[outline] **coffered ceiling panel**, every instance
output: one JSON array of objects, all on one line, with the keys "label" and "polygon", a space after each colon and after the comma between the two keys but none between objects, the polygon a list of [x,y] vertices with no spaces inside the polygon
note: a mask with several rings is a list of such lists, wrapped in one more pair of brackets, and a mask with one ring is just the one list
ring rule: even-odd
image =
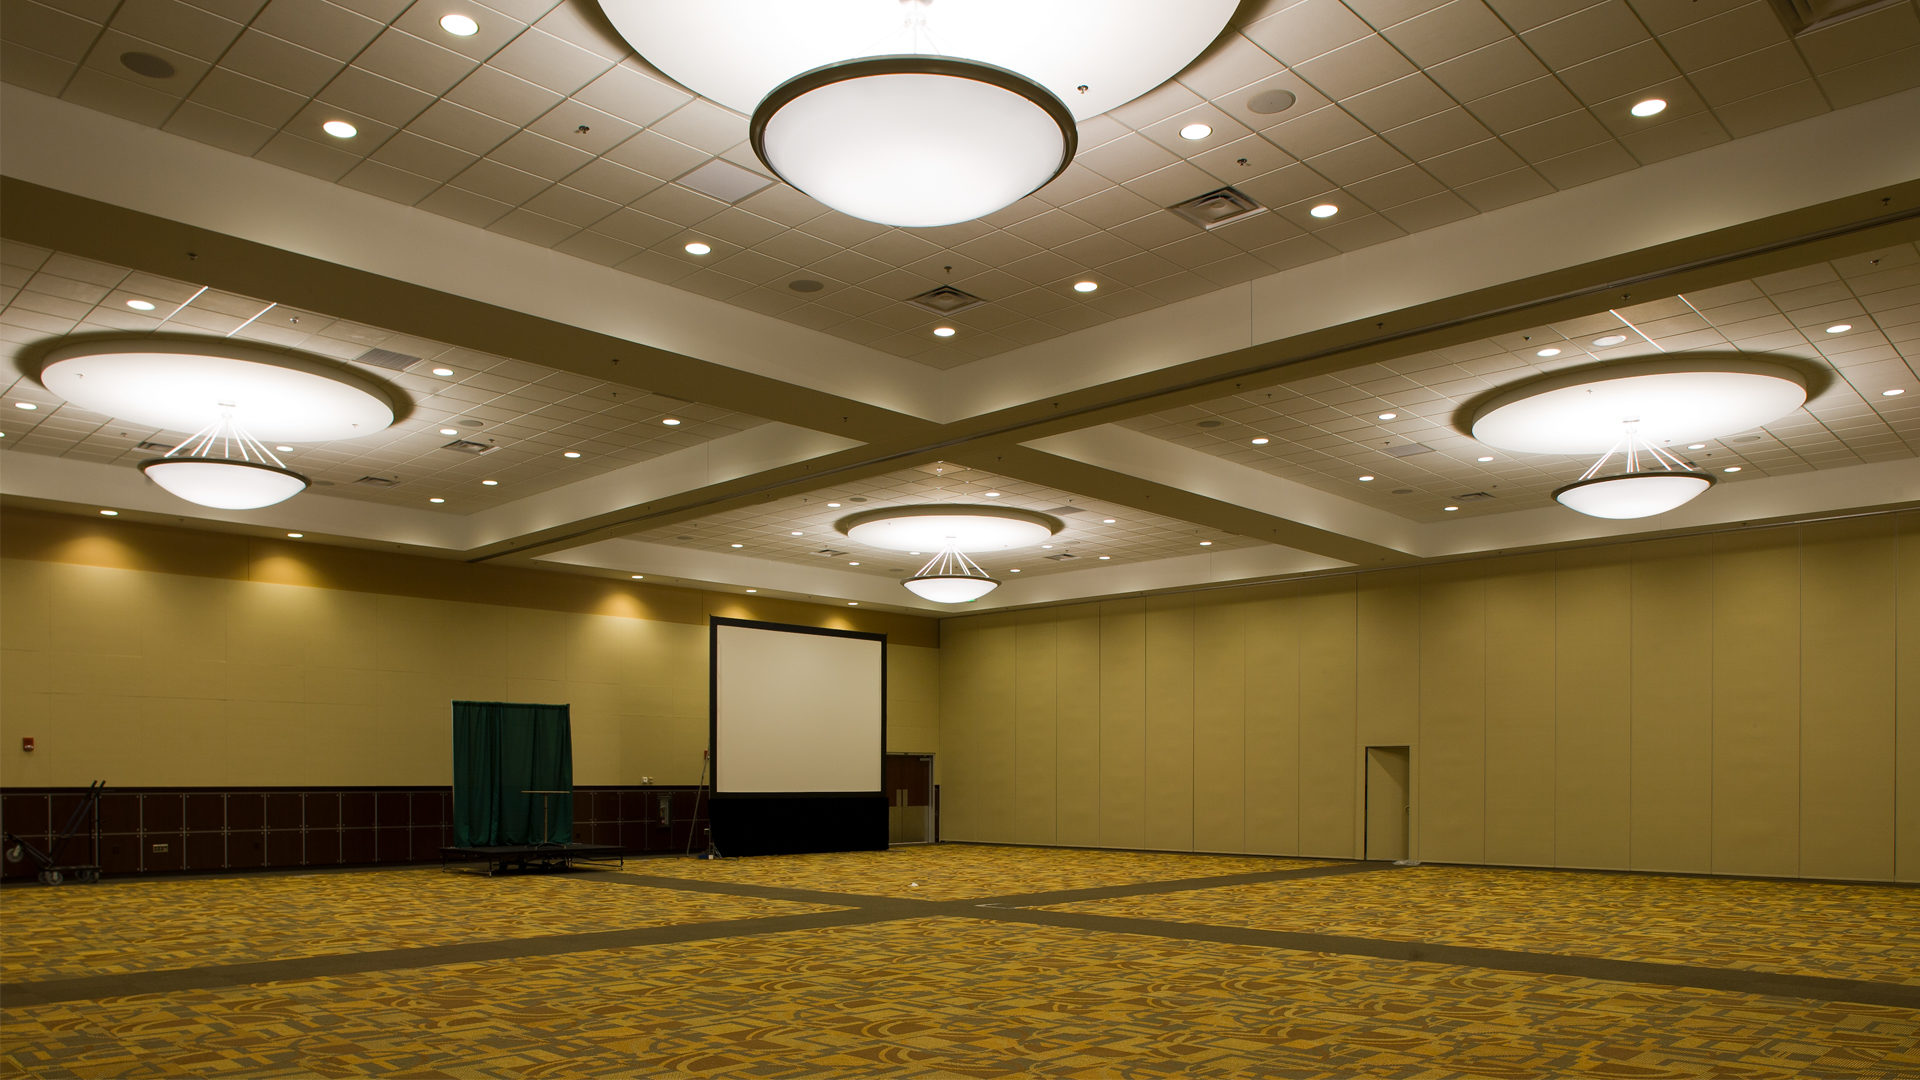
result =
[{"label": "coffered ceiling panel", "polygon": [[[949,367],[1920,85],[1920,6],[1905,0],[1790,36],[1769,0],[1449,0],[1248,0],[1223,38],[1174,82],[1081,126],[1079,159],[1043,191],[976,223],[907,231],[851,220],[768,178],[746,144],[746,119],[683,91],[635,58],[588,0],[409,1],[405,0],[10,0],[0,30],[0,79],[33,90],[942,368]],[[1163,208],[1230,183],[1266,210],[1206,231]],[[902,301],[938,284],[953,284],[989,302],[945,319]],[[441,14],[469,13],[480,31],[462,39],[439,29]],[[1657,117],[1634,118],[1628,107],[1649,95],[1669,102]],[[322,133],[325,121],[348,120],[358,132],[344,141]],[[943,341],[929,332],[943,320],[961,332]],[[1179,135],[1194,122],[1212,129],[1199,141]],[[1323,220],[1308,211],[1326,202],[1341,212]],[[1070,288],[1083,277],[1101,283],[1090,295]],[[693,239],[712,247],[703,257],[684,251]]]},{"label": "coffered ceiling panel", "polygon": [[1637,303],[1584,317],[1152,414],[1124,422],[1124,426],[1420,521],[1548,506],[1552,490],[1578,477],[1590,460],[1516,455],[1482,446],[1464,432],[1463,407],[1484,394],[1548,372],[1608,361],[1691,351],[1770,354],[1800,360],[1827,377],[1828,384],[1802,409],[1763,429],[1712,442],[1682,454],[1728,483],[1920,454],[1920,247],[1906,244],[1700,291]]},{"label": "coffered ceiling panel", "polygon": [[634,533],[632,540],[797,564],[832,566],[885,577],[910,576],[937,552],[927,551],[919,557],[860,545],[835,530],[832,523],[855,512],[893,506],[932,503],[1001,505],[1051,513],[1066,525],[1047,547],[977,556],[992,575],[1008,582],[1016,572],[1022,577],[1264,546],[1261,542],[1166,517],[940,461],[785,499]]},{"label": "coffered ceiling panel", "polygon": [[330,495],[457,513],[472,512],[755,427],[764,420],[704,404],[684,401],[277,304],[10,241],[0,249],[0,340],[7,361],[0,419],[6,449],[126,466],[163,454],[191,434],[133,426],[67,404],[38,385],[27,351],[87,333],[184,333],[280,346],[345,362],[398,388],[414,405],[409,415],[384,432],[355,440],[295,447],[279,456]]}]

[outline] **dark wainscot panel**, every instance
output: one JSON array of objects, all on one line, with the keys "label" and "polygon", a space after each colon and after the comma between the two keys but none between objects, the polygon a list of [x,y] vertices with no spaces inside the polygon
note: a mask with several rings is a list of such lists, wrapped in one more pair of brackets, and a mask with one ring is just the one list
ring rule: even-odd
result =
[{"label": "dark wainscot panel", "polygon": [[[443,787],[252,788],[108,788],[100,801],[101,863],[105,876],[334,866],[438,863],[440,847],[452,844],[450,788]],[[697,787],[576,787],[574,840],[618,845],[633,856],[705,849],[708,805]],[[25,788],[0,791],[0,829],[17,834],[44,850],[84,796],[82,788]],[[58,856],[61,865],[85,862],[89,842],[83,829]],[[17,863],[0,861],[3,880],[34,879],[37,868],[30,858]]]}]

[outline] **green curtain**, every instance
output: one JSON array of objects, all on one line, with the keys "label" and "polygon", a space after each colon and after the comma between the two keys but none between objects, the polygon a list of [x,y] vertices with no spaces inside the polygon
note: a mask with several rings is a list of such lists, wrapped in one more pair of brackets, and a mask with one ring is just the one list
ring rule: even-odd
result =
[{"label": "green curtain", "polygon": [[[455,845],[464,847],[521,845],[545,842],[570,843],[573,828],[572,767],[569,706],[488,702],[453,701],[453,784]],[[558,790],[569,794],[550,796],[546,835],[542,837],[542,796],[522,794],[528,790]]]}]

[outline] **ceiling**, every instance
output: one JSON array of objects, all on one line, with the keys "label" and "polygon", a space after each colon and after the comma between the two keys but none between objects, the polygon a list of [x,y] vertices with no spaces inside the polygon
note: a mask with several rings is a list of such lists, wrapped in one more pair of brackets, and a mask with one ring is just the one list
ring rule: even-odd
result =
[{"label": "ceiling", "polygon": [[[1791,33],[1771,0],[1246,0],[1222,38],[1170,84],[1081,125],[1077,162],[1040,192],[976,223],[908,231],[845,218],[761,174],[739,115],[681,90],[629,52],[590,0],[202,0],[15,0],[0,27],[5,188],[0,327],[10,365],[0,418],[0,489],[9,504],[122,515],[604,574],[941,613],[896,585],[909,560],[835,543],[831,502],[987,501],[1066,514],[1060,549],[982,561],[1022,574],[971,611],[1888,508],[1920,501],[1920,145],[1920,4],[1899,0]],[[413,407],[389,432],[288,453],[317,490],[262,512],[207,512],[159,493],[130,466],[186,434],[133,429],[58,401],[33,379],[39,354],[72,335],[111,332],[225,336],[313,353],[388,381]],[[1472,401],[1535,374],[1615,359],[1686,352],[1771,354],[1807,372],[1816,393],[1801,412],[1691,453],[1726,482],[1683,510],[1635,524],[1581,519],[1549,499],[1588,462],[1492,452],[1465,434]],[[1206,231],[1163,208],[1230,183],[1264,212]],[[905,300],[947,282],[987,302],[945,318]],[[481,33],[454,39],[436,25],[445,12],[472,14]],[[716,175],[754,191],[731,201],[701,191]],[[360,134],[343,142],[320,133],[326,119],[350,119]],[[1644,120],[1626,110],[1650,95],[1671,107]],[[478,456],[444,448],[455,439],[496,447]],[[1276,89],[1295,103],[1264,114]]]}]

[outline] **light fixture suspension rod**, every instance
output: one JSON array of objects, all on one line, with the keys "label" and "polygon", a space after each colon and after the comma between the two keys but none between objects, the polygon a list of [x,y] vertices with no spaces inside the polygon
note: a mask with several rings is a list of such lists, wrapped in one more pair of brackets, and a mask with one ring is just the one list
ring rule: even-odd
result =
[{"label": "light fixture suspension rod", "polygon": [[229,414],[223,414],[221,418],[185,439],[166,454],[165,458],[174,458],[191,444],[186,456],[190,458],[209,458],[215,442],[220,442],[220,457],[234,461],[234,444],[238,443],[240,461],[270,463],[275,467],[285,469],[285,464],[270,449],[234,422]]}]

